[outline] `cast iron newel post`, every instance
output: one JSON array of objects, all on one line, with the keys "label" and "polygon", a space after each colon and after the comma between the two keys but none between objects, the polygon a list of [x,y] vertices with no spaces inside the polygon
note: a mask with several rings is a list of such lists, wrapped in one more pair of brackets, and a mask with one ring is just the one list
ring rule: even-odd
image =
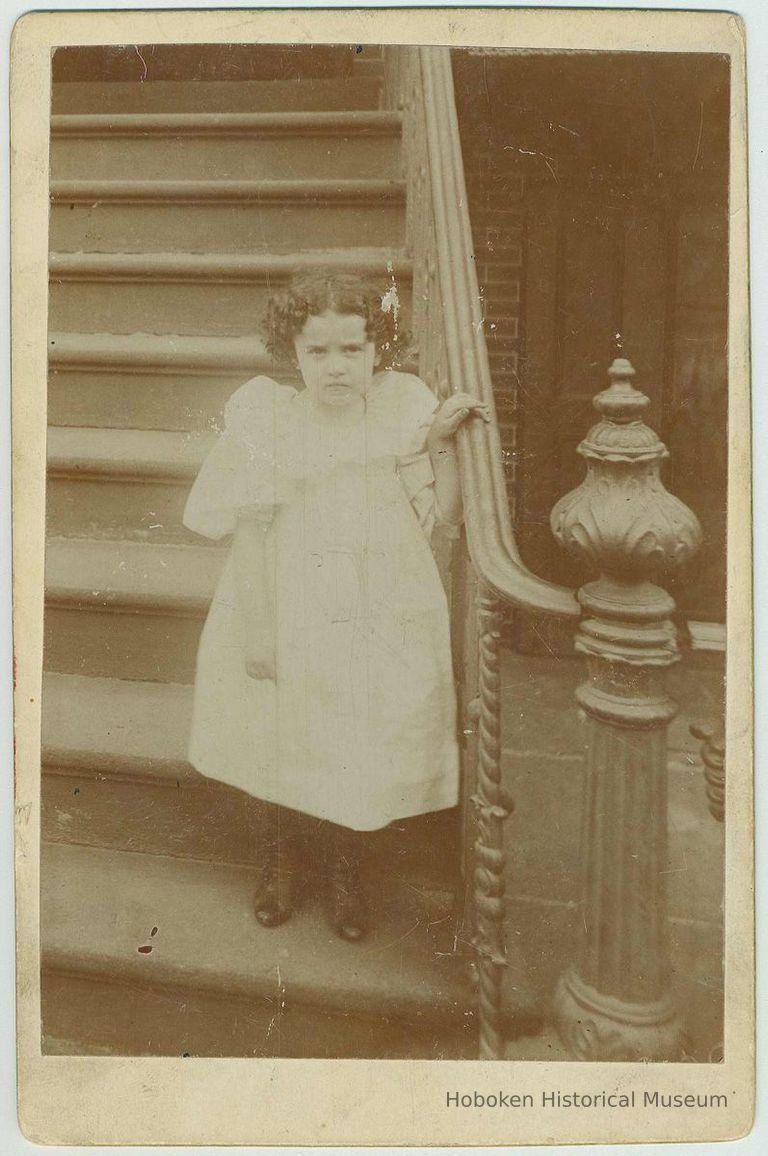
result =
[{"label": "cast iron newel post", "polygon": [[576,649],[587,657],[588,679],[577,689],[577,699],[587,714],[588,746],[583,827],[583,905],[576,962],[559,981],[554,1008],[561,1035],[573,1057],[584,1060],[673,1060],[680,1057],[682,1027],[671,992],[665,885],[667,850],[667,728],[677,709],[665,690],[666,669],[679,659],[671,596],[650,580],[658,569],[686,562],[700,545],[701,531],[694,514],[664,488],[658,473],[667,449],[641,418],[649,400],[632,386],[634,371],[628,360],[616,359],[608,372],[612,383],[594,402],[602,418],[578,448],[588,465],[583,484],[559,501],[552,513],[552,529],[561,545],[597,566],[601,577],[581,588],[578,597],[585,614],[577,632]]}]

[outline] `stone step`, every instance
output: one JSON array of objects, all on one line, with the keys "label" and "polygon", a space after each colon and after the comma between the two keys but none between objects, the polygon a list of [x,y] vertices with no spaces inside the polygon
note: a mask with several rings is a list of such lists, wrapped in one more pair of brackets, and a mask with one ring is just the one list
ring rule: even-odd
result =
[{"label": "stone step", "polygon": [[214,180],[177,181],[85,180],[51,182],[50,248],[63,252],[97,251],[142,253],[150,251],[238,253],[294,252],[300,237],[303,247],[316,249],[357,247],[363,239],[366,245],[399,247],[404,241],[404,185],[396,180],[332,180],[246,181]]},{"label": "stone step", "polygon": [[50,604],[109,608],[197,615],[206,611],[222,563],[222,551],[210,550],[204,546],[158,545],[137,542],[91,539],[49,538],[46,560],[46,594]]},{"label": "stone step", "polygon": [[[185,761],[192,709],[191,687],[48,673],[44,677],[42,754],[43,774],[42,826],[45,840],[222,862],[253,863],[259,803],[248,794],[202,777]],[[457,811],[451,810],[401,821],[370,835],[369,848],[373,872],[384,863],[390,875],[410,887],[435,894],[452,894],[456,889],[459,858]],[[308,857],[316,830],[311,820],[298,821],[298,830]]]},{"label": "stone step", "polygon": [[[261,339],[254,337],[199,337],[169,333],[160,335],[137,332],[129,334],[68,332],[57,331],[49,333],[48,421],[53,426],[87,426],[103,428],[205,432],[220,422],[225,401],[247,379],[262,373],[275,375],[275,369]],[[299,385],[295,373],[280,366],[279,380],[287,384]]]},{"label": "stone step", "polygon": [[264,325],[269,297],[294,274],[332,267],[368,276],[385,292],[395,280],[403,313],[403,325],[407,327],[411,304],[410,263],[398,250],[353,247],[281,254],[192,253],[54,253],[50,264],[49,327],[63,333],[87,332],[120,335],[149,332],[173,341],[173,336],[247,336],[257,339]]},{"label": "stone step", "polygon": [[176,542],[200,545],[206,541],[182,527],[182,515],[189,490],[205,456],[215,440],[215,434],[193,434],[162,431],[50,427],[48,433],[48,481],[46,507],[48,533],[55,536],[92,538],[105,537],[151,542]]},{"label": "stone step", "polygon": [[43,844],[41,916],[44,1036],[77,1041],[84,1050],[117,1046],[122,1054],[414,1058],[471,1058],[477,1053],[474,995],[466,980],[464,960],[456,955],[452,914],[423,896],[396,887],[382,874],[376,899],[377,927],[363,944],[348,944],[331,933],[311,893],[293,919],[277,929],[262,929],[251,912],[254,870],[246,866],[204,863],[169,857],[56,844]]},{"label": "stone step", "polygon": [[131,681],[45,672],[43,676],[42,763],[45,769],[81,777],[142,780],[174,786],[194,783],[201,779],[185,759],[191,722],[192,700],[190,687],[179,684]]},{"label": "stone step", "polygon": [[52,85],[52,110],[54,114],[104,114],[194,112],[206,113],[376,110],[379,106],[381,89],[380,76],[315,79],[224,81],[158,81],[143,83],[132,81],[105,82],[93,81],[76,81]]},{"label": "stone step", "polygon": [[338,112],[119,114],[101,113],[52,117],[50,169],[52,180],[199,180],[212,178],[232,180],[396,178],[400,172],[400,114],[375,111]]},{"label": "stone step", "polygon": [[54,671],[160,682],[193,682],[199,634],[226,552],[203,546],[168,544],[158,545],[126,540],[50,538],[46,558],[45,668]]},{"label": "stone step", "polygon": [[[194,774],[188,768],[186,776],[172,782],[159,776],[143,778],[45,767],[42,782],[42,832],[47,841],[216,862],[255,863],[258,849],[258,826],[262,805],[249,794]],[[377,871],[384,868],[393,880],[435,898],[453,896],[458,890],[459,841],[457,812],[451,810],[397,822],[367,838],[371,879],[375,889]],[[315,857],[318,824],[301,814],[294,818],[304,871],[315,875],[320,866]],[[98,751],[92,755],[98,765]]]}]

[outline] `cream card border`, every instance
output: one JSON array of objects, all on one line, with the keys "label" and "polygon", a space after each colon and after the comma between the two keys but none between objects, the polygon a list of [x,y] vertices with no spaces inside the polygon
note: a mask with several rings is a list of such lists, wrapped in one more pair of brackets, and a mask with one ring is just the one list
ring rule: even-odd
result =
[{"label": "cream card border", "polygon": [[[744,1135],[752,1125],[754,1085],[754,998],[751,559],[750,518],[748,263],[744,28],[738,17],[725,13],[593,10],[309,10],[256,11],[225,9],[214,11],[32,13],[15,27],[12,48],[12,337],[15,648],[16,826],[19,1099],[21,1127],[29,1140],[48,1144],[477,1145],[727,1139]],[[186,42],[430,43],[542,48],[728,53],[732,61],[732,103],[728,573],[725,1063],[714,1065],[487,1063],[476,1061],[362,1061],[119,1058],[40,1055],[39,925],[39,793],[45,470],[49,58],[52,45]],[[447,1110],[447,1091],[532,1092],[538,1101],[542,1091],[653,1090],[727,1095],[728,1108],[706,1110]]]}]

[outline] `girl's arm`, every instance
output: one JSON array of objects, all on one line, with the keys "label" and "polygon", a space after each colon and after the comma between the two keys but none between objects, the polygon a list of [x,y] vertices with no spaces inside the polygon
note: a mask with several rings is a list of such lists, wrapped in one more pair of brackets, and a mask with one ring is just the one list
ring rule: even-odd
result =
[{"label": "girl's arm", "polygon": [[273,577],[268,563],[267,534],[270,522],[240,515],[236,525],[233,544],[233,554],[236,588],[244,618],[245,632],[246,669],[249,676],[255,679],[275,679],[275,605]]},{"label": "girl's arm", "polygon": [[481,416],[485,421],[491,421],[488,406],[465,393],[455,393],[445,400],[435,414],[427,439],[427,446],[434,476],[435,501],[441,517],[446,523],[459,524],[462,519],[462,501],[455,446],[455,434],[462,423],[471,415]]}]

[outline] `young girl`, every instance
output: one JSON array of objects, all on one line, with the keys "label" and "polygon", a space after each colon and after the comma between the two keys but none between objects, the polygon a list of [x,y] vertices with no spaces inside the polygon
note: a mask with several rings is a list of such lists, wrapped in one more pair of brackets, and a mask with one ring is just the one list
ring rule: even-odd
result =
[{"label": "young girl", "polygon": [[329,847],[326,888],[329,920],[339,936],[356,941],[367,931],[367,910],[360,884],[361,835],[397,820],[457,805],[458,769],[455,705],[446,599],[429,543],[436,521],[456,527],[462,516],[453,439],[458,426],[472,414],[488,420],[487,408],[468,395],[455,394],[441,404],[416,376],[382,368],[397,346],[396,317],[382,306],[387,299],[357,278],[328,271],[297,280],[269,307],[269,346],[276,360],[297,362],[305,388],[300,392],[260,376],[239,387],[225,407],[225,430],[205,462],[189,497],[183,522],[210,539],[233,534],[232,548],[212,603],[199,648],[189,760],[201,773],[245,790],[267,804],[258,853],[257,919],[267,927],[281,923],[292,914],[295,871],[292,816],[298,811],[323,821]]}]

